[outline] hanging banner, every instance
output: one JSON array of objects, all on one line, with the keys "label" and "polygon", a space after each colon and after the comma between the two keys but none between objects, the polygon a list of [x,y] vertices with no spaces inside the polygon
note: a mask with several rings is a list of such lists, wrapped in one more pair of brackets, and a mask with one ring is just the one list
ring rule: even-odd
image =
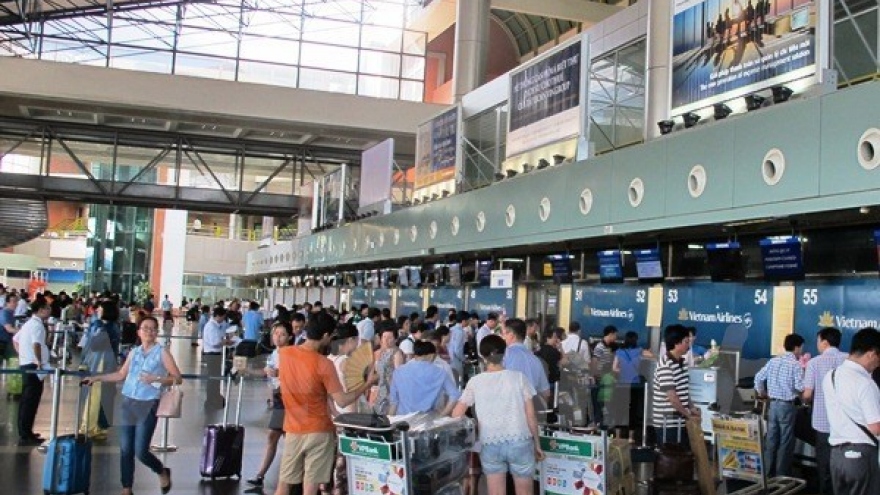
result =
[{"label": "hanging banner", "polygon": [[671,115],[678,115],[778,85],[815,75],[820,52],[817,42],[827,42],[816,37],[817,27],[821,25],[820,14],[825,15],[814,0],[675,0],[672,26]]},{"label": "hanging banner", "polygon": [[645,285],[628,285],[600,286],[574,285],[571,310],[571,321],[577,321],[581,324],[583,337],[596,336],[601,336],[604,328],[609,325],[617,326],[621,337],[628,331],[638,332],[640,345],[645,346],[649,345],[649,330],[647,326],[648,302],[648,293],[649,287]]},{"label": "hanging banner", "polygon": [[458,140],[457,133],[459,112],[457,106],[419,126],[417,131],[415,189],[419,189],[452,179],[455,175]]},{"label": "hanging banner", "polygon": [[546,458],[540,463],[540,477],[541,493],[548,495],[604,495],[609,493],[606,484],[606,474],[604,440],[602,436],[540,436],[540,444]]},{"label": "hanging banner", "polygon": [[795,327],[800,335],[805,339],[804,351],[816,356],[818,352],[816,348],[816,333],[823,327],[834,327],[842,331],[841,350],[848,353],[854,333],[866,327],[880,328],[880,315],[878,315],[877,306],[880,299],[880,280],[850,280],[831,283],[800,282],[796,284],[795,317]]},{"label": "hanging banner", "polygon": [[467,307],[468,311],[477,312],[481,320],[485,319],[489,313],[495,313],[499,315],[514,315],[516,308],[516,301],[514,289],[496,289],[481,287],[479,288],[473,288],[469,290]]},{"label": "hanging banner", "polygon": [[679,324],[697,329],[696,342],[702,347],[709,348],[712,339],[726,348],[742,348],[742,358],[751,359],[767,358],[773,354],[771,348],[773,309],[773,286],[769,284],[745,284],[697,282],[692,284],[680,286],[666,286],[662,321],[664,327],[673,324]]},{"label": "hanging banner", "polygon": [[587,80],[586,71],[588,64],[581,61],[590,59],[582,52],[588,50],[588,43],[582,36],[573,41],[556,48],[510,73],[510,85],[506,157],[512,157],[544,145],[556,142],[582,134],[581,116],[581,82]]},{"label": "hanging banner", "polygon": [[397,315],[409,315],[414,312],[418,312],[420,315],[423,311],[423,297],[421,289],[399,289],[397,295]]},{"label": "hanging banner", "polygon": [[391,308],[392,306],[391,301],[392,303],[391,290],[389,289],[371,289],[371,296],[370,301],[371,306],[376,307],[380,309]]},{"label": "hanging banner", "polygon": [[436,305],[441,312],[441,318],[445,317],[443,310],[453,309],[460,310],[464,309],[463,289],[457,288],[437,288],[429,290],[429,305]]}]

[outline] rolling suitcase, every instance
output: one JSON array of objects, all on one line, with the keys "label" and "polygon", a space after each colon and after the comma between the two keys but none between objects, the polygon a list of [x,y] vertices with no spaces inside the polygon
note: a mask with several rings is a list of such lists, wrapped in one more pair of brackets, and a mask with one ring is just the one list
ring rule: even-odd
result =
[{"label": "rolling suitcase", "polygon": [[239,379],[235,424],[228,424],[228,418],[229,398],[231,390],[232,377],[227,375],[226,396],[223,418],[223,423],[205,426],[200,467],[201,478],[228,478],[234,476],[241,479],[243,449],[245,429],[240,423],[240,416],[242,403],[243,379]]},{"label": "rolling suitcase", "polygon": [[[48,446],[43,468],[43,490],[45,495],[57,495],[88,494],[90,489],[90,482],[92,447],[92,441],[88,438],[87,433],[81,435],[75,432],[74,434],[58,436],[56,431]],[[89,387],[81,386],[79,398],[77,405],[75,428],[79,428],[84,407],[83,396],[91,397]],[[57,423],[54,427],[57,430]]]}]

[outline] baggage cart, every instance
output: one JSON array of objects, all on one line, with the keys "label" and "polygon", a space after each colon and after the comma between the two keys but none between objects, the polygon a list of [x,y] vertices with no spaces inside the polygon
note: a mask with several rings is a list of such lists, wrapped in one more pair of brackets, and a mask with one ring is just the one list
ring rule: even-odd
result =
[{"label": "baggage cart", "polygon": [[462,495],[462,480],[468,475],[468,457],[475,440],[474,421],[468,418],[452,419],[426,415],[416,415],[408,421],[396,422],[386,427],[369,427],[336,422],[339,438],[339,452],[345,458],[348,495]]}]

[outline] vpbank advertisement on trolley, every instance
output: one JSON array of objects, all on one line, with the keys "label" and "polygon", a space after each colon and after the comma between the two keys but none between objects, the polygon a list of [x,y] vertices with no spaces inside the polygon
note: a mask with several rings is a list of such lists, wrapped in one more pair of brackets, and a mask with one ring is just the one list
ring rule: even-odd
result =
[{"label": "vpbank advertisement on trolley", "polygon": [[824,0],[674,0],[671,44],[671,115],[677,115],[702,108],[781,84],[806,79],[808,84],[814,84],[819,65],[824,62],[828,37],[822,19],[827,17],[828,8]]}]

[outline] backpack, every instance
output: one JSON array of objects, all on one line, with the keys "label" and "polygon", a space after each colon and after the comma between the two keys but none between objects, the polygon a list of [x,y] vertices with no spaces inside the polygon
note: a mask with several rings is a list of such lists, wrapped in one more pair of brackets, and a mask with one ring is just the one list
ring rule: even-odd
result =
[{"label": "backpack", "polygon": [[584,342],[584,338],[581,338],[578,345],[576,350],[565,353],[566,358],[568,363],[567,367],[577,370],[582,370],[586,371],[590,369],[589,363],[580,353],[580,349]]}]

